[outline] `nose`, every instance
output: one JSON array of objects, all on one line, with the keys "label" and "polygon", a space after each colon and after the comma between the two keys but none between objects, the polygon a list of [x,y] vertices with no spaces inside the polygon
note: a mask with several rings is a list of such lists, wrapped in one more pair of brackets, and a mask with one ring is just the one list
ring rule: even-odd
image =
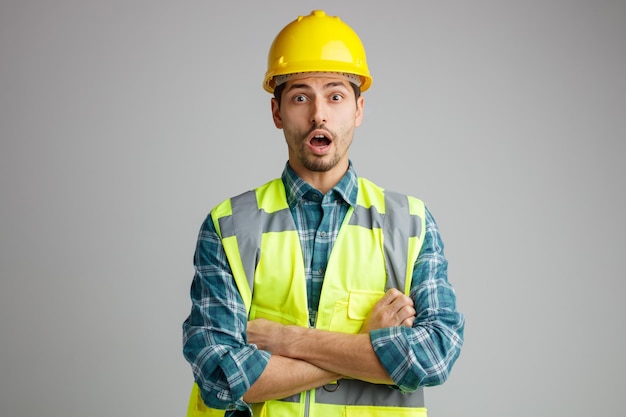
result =
[{"label": "nose", "polygon": [[323,124],[327,122],[327,107],[322,99],[314,99],[312,106],[311,123],[314,125],[319,125]]}]

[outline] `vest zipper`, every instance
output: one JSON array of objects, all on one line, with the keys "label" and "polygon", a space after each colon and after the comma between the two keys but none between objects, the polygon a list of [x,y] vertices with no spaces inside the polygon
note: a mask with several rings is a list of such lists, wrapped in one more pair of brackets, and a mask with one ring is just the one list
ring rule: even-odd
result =
[{"label": "vest zipper", "polygon": [[307,390],[305,394],[304,411],[304,416],[302,417],[309,417],[310,405],[310,398],[311,390]]}]

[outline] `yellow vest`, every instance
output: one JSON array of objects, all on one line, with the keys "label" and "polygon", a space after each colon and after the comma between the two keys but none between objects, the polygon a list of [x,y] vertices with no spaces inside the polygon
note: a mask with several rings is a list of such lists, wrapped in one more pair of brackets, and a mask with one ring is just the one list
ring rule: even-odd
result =
[{"label": "yellow vest", "polygon": [[[358,333],[369,311],[388,289],[395,287],[409,294],[413,268],[423,241],[425,226],[425,204],[415,198],[383,190],[366,179],[360,178],[356,206],[349,208],[332,250],[325,273],[315,327],[319,329],[348,333]],[[211,214],[217,232],[220,236],[239,291],[251,319],[264,318],[285,324],[309,327],[306,284],[300,239],[287,202],[282,180],[276,179],[254,190],[225,201],[216,207]],[[254,416],[279,417],[321,416],[326,417],[409,417],[426,417],[422,388],[411,394],[404,394],[385,385],[372,384],[357,380],[343,379],[336,383],[298,394],[288,398],[251,405]],[[225,411],[206,408],[200,396],[199,386],[194,384],[188,410],[188,417],[224,416]]]}]

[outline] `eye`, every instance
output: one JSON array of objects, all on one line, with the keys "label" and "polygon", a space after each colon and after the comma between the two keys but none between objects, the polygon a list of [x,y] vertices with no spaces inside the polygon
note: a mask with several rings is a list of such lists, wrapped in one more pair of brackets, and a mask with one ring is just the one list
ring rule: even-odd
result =
[{"label": "eye", "polygon": [[335,93],[330,96],[330,100],[335,102],[342,101],[343,99],[343,95],[338,93]]},{"label": "eye", "polygon": [[308,99],[305,95],[301,94],[298,94],[293,96],[292,100],[297,103],[301,103],[309,101],[308,100]]}]

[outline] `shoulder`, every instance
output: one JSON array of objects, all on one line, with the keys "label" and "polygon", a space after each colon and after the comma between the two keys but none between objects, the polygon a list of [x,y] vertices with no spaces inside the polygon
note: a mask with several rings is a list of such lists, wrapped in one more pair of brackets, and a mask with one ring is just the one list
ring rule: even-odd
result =
[{"label": "shoulder", "polygon": [[237,201],[245,199],[251,195],[263,193],[273,190],[284,188],[283,182],[280,178],[276,178],[261,185],[253,189],[248,190],[239,194],[237,194],[225,199],[219,203],[211,210],[211,214],[215,213],[219,213],[225,210],[229,212],[233,201]]},{"label": "shoulder", "polygon": [[367,178],[359,177],[359,192],[367,195],[378,194],[382,196],[384,195],[386,200],[400,202],[408,201],[411,211],[416,210],[420,212],[425,212],[425,203],[419,198],[412,195],[385,188],[376,184]]}]

